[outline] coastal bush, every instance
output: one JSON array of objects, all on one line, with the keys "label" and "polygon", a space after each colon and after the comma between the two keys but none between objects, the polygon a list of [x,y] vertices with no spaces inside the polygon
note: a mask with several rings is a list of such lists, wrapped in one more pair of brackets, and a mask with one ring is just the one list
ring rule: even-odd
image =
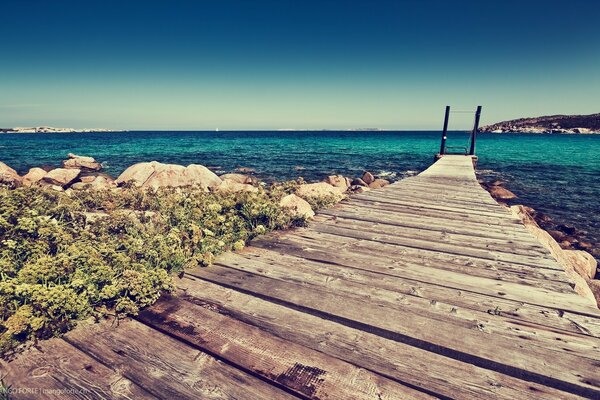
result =
[{"label": "coastal bush", "polygon": [[288,182],[257,191],[232,194],[207,193],[198,188],[174,188],[146,189],[127,187],[118,190],[58,192],[40,188],[11,189],[0,186],[0,354],[7,355],[25,340],[56,336],[72,328],[78,320],[91,317],[112,316],[116,318],[136,314],[140,308],[150,305],[160,297],[161,293],[175,290],[172,275],[188,268],[210,265],[216,255],[230,249],[241,250],[249,239],[269,231],[306,223],[303,219],[293,218],[278,204],[282,196],[293,191],[298,182]]}]

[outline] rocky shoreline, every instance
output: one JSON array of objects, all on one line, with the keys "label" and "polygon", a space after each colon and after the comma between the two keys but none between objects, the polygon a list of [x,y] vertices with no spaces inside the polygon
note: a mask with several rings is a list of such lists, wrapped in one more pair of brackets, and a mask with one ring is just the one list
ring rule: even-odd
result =
[{"label": "rocky shoreline", "polygon": [[[82,190],[118,190],[124,187],[151,188],[182,187],[191,186],[200,188],[206,192],[224,193],[258,192],[259,188],[267,185],[255,176],[251,168],[242,167],[235,173],[227,173],[219,176],[203,165],[193,164],[186,166],[162,163],[155,161],[134,164],[121,173],[116,179],[102,172],[102,164],[91,157],[69,153],[67,159],[62,161],[62,168],[46,169],[38,167],[31,168],[25,175],[21,176],[6,164],[0,162],[0,183],[13,188],[22,187],[37,187],[65,193],[69,195]],[[350,193],[359,193],[387,186],[390,182],[365,171],[361,177],[351,178],[340,175],[329,175],[321,182],[308,183],[299,177],[296,192],[281,199],[281,206],[294,209],[297,213],[311,217],[315,214],[310,204],[306,200],[326,198],[333,202],[338,202]]]},{"label": "rocky shoreline", "polygon": [[581,295],[593,301],[600,307],[600,271],[597,261],[600,257],[600,248],[596,247],[586,239],[585,233],[573,226],[555,223],[551,217],[528,206],[517,204],[512,204],[517,197],[514,193],[503,187],[504,182],[499,180],[487,181],[480,179],[480,184],[500,203],[510,209],[512,213],[520,218],[527,228],[565,269],[566,273],[575,282],[575,290]]}]

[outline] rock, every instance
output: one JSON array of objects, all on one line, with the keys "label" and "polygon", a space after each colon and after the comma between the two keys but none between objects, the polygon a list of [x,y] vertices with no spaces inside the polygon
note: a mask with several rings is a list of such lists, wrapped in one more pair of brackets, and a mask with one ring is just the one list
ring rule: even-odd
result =
[{"label": "rock", "polygon": [[[535,221],[541,224],[547,224],[551,222],[552,222],[552,218],[549,216],[545,214],[535,212]],[[534,214],[529,214],[532,215]]]},{"label": "rock", "polygon": [[569,225],[561,225],[557,226],[557,229],[567,234],[568,235],[574,235],[578,233],[577,229],[573,226]]},{"label": "rock", "polygon": [[500,180],[495,180],[493,181],[489,183],[488,182],[488,186],[501,186],[506,182],[504,182]]},{"label": "rock", "polygon": [[222,193],[228,193],[251,192],[258,192],[258,188],[254,186],[249,184],[245,184],[237,182],[230,180],[223,180],[220,185],[215,190]]},{"label": "rock", "polygon": [[108,214],[104,212],[85,212],[84,214],[86,222],[87,223],[93,223],[97,221],[98,220],[109,217],[109,214]]},{"label": "rock", "polygon": [[59,185],[56,185],[43,180],[39,181],[37,185],[43,188],[47,189],[61,192],[64,191],[63,187]]},{"label": "rock", "polygon": [[376,179],[374,180],[368,184],[369,188],[374,189],[378,189],[386,186],[390,184],[391,183],[387,180],[383,179]]},{"label": "rock", "polygon": [[255,169],[248,167],[239,167],[235,169],[237,171],[245,173],[252,173],[256,172]]},{"label": "rock", "polygon": [[354,185],[350,188],[352,192],[357,194],[369,191],[370,190],[372,190],[367,186],[358,185]]},{"label": "rock", "polygon": [[81,176],[80,178],[80,182],[85,183],[90,183],[94,181],[96,179],[97,175],[87,175],[85,176]]},{"label": "rock", "polygon": [[368,185],[365,181],[360,178],[356,178],[351,181],[351,186],[359,186],[368,187]]},{"label": "rock", "polygon": [[80,174],[82,170],[76,169],[57,168],[48,172],[42,179],[42,181],[50,184],[60,186],[64,188],[68,186],[76,180]]},{"label": "rock", "polygon": [[588,283],[591,290],[596,300],[597,305],[600,309],[600,280],[593,279],[595,280],[590,280]]},{"label": "rock", "polygon": [[313,198],[333,196],[337,201],[341,200],[344,196],[343,195],[343,191],[339,188],[331,185],[325,182],[319,182],[317,183],[303,184],[298,187],[295,194],[304,199],[313,197]]},{"label": "rock", "polygon": [[229,174],[224,174],[220,176],[221,181],[222,180],[228,180],[239,183],[244,184],[250,184],[254,185],[258,184],[258,179],[255,177],[250,175],[233,173],[227,173]]},{"label": "rock", "polygon": [[119,176],[115,182],[120,185],[126,182],[132,182],[135,186],[142,187],[176,187],[198,185],[206,191],[210,189],[215,189],[221,184],[222,180],[215,174],[207,168],[201,165],[193,164],[186,167],[179,165],[161,163],[154,161],[140,163],[133,165],[128,168]]},{"label": "rock", "polygon": [[571,264],[579,274],[583,277],[587,279],[593,279],[596,274],[597,262],[593,256],[587,252],[580,250],[563,250],[564,254],[569,260]]},{"label": "rock", "polygon": [[563,232],[556,230],[549,230],[547,231],[550,235],[550,236],[558,242],[560,243],[565,237],[566,236]]},{"label": "rock", "polygon": [[374,181],[375,179],[374,175],[367,171],[366,170],[362,176],[362,180],[368,185]]},{"label": "rock", "polygon": [[325,178],[324,182],[325,182],[331,185],[339,188],[343,191],[346,191],[350,186],[350,179],[345,177],[341,175],[332,175]]},{"label": "rock", "polygon": [[97,162],[94,158],[85,156],[81,156],[70,153],[68,155],[69,159],[62,162],[63,168],[70,169],[76,169],[92,171],[97,171],[101,169],[101,164]]},{"label": "rock", "polygon": [[[109,177],[101,175],[102,176],[94,176],[92,180],[88,179],[83,180],[83,177],[80,182],[75,183],[71,185],[71,189],[78,190],[90,189],[91,190],[102,190],[109,189],[113,188],[117,186],[115,182]],[[88,176],[84,178],[89,178]]]},{"label": "rock", "polygon": [[47,173],[48,172],[42,169],[43,168],[34,167],[29,170],[27,174],[23,176],[22,180],[23,186],[28,187],[30,187],[41,180]]},{"label": "rock", "polygon": [[74,190],[83,190],[87,189],[89,184],[82,182],[77,182],[73,184],[72,184],[69,189]]},{"label": "rock", "polygon": [[21,186],[22,182],[22,179],[15,170],[11,168],[7,165],[0,161],[0,184],[4,184],[10,186],[8,187],[15,188]]},{"label": "rock", "polygon": [[579,241],[576,245],[578,249],[583,250],[591,250],[593,246],[591,243],[587,242],[585,242]]},{"label": "rock", "polygon": [[510,206],[511,211],[522,220],[525,226],[552,255],[564,269],[566,273],[575,284],[575,291],[580,295],[596,303],[596,299],[588,283],[589,279],[582,277],[578,271],[579,267],[575,266],[572,261],[572,257],[566,254],[568,251],[562,249],[556,241],[544,230],[539,227],[531,215],[527,213],[523,206],[520,205]]},{"label": "rock", "polygon": [[571,244],[568,240],[564,240],[560,242],[559,241],[559,246],[563,249],[569,249],[571,248]]},{"label": "rock", "polygon": [[286,208],[290,210],[293,217],[300,218],[312,218],[315,214],[311,207],[309,203],[300,197],[294,194],[290,194],[283,197],[280,202],[280,206]]},{"label": "rock", "polygon": [[517,198],[517,196],[513,193],[507,189],[500,186],[492,186],[488,189],[490,193],[495,199],[504,200],[509,200]]}]

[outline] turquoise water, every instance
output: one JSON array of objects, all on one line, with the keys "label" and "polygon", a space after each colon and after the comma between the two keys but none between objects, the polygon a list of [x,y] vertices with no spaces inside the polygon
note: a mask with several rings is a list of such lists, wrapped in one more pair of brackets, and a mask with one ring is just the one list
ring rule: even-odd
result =
[{"label": "turquoise water", "polygon": [[[0,136],[0,160],[23,173],[33,166],[58,166],[69,152],[92,156],[103,163],[106,173],[116,176],[128,166],[136,162],[153,160],[181,164],[199,163],[209,167],[219,174],[232,171],[239,167],[249,167],[256,170],[256,174],[267,181],[295,178],[299,176],[316,180],[330,174],[357,176],[365,169],[392,179],[398,179],[425,169],[431,162],[439,147],[439,132],[345,132],[329,131],[307,132],[252,132],[135,132],[48,134],[4,134]],[[588,232],[590,240],[600,243],[600,135],[480,134],[477,144],[480,172],[489,178],[500,177],[508,182],[506,186],[520,197],[519,202],[529,205],[553,217],[557,222],[573,225]],[[466,133],[452,132],[447,145],[464,146],[467,140]]]}]

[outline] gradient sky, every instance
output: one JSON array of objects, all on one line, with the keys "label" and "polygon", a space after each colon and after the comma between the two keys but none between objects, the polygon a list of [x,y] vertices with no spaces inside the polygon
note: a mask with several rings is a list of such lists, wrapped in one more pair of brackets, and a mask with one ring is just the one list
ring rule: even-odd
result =
[{"label": "gradient sky", "polygon": [[[81,128],[214,130],[238,129],[325,128],[440,129],[445,104],[462,109],[483,105],[483,124],[525,116],[556,114],[586,114],[600,112],[600,2],[592,0],[548,1],[309,1],[305,0],[249,1],[217,0],[201,1],[63,0],[59,1],[3,0],[0,4],[0,127],[43,125]],[[456,117],[455,123],[471,124],[466,117]]]}]

